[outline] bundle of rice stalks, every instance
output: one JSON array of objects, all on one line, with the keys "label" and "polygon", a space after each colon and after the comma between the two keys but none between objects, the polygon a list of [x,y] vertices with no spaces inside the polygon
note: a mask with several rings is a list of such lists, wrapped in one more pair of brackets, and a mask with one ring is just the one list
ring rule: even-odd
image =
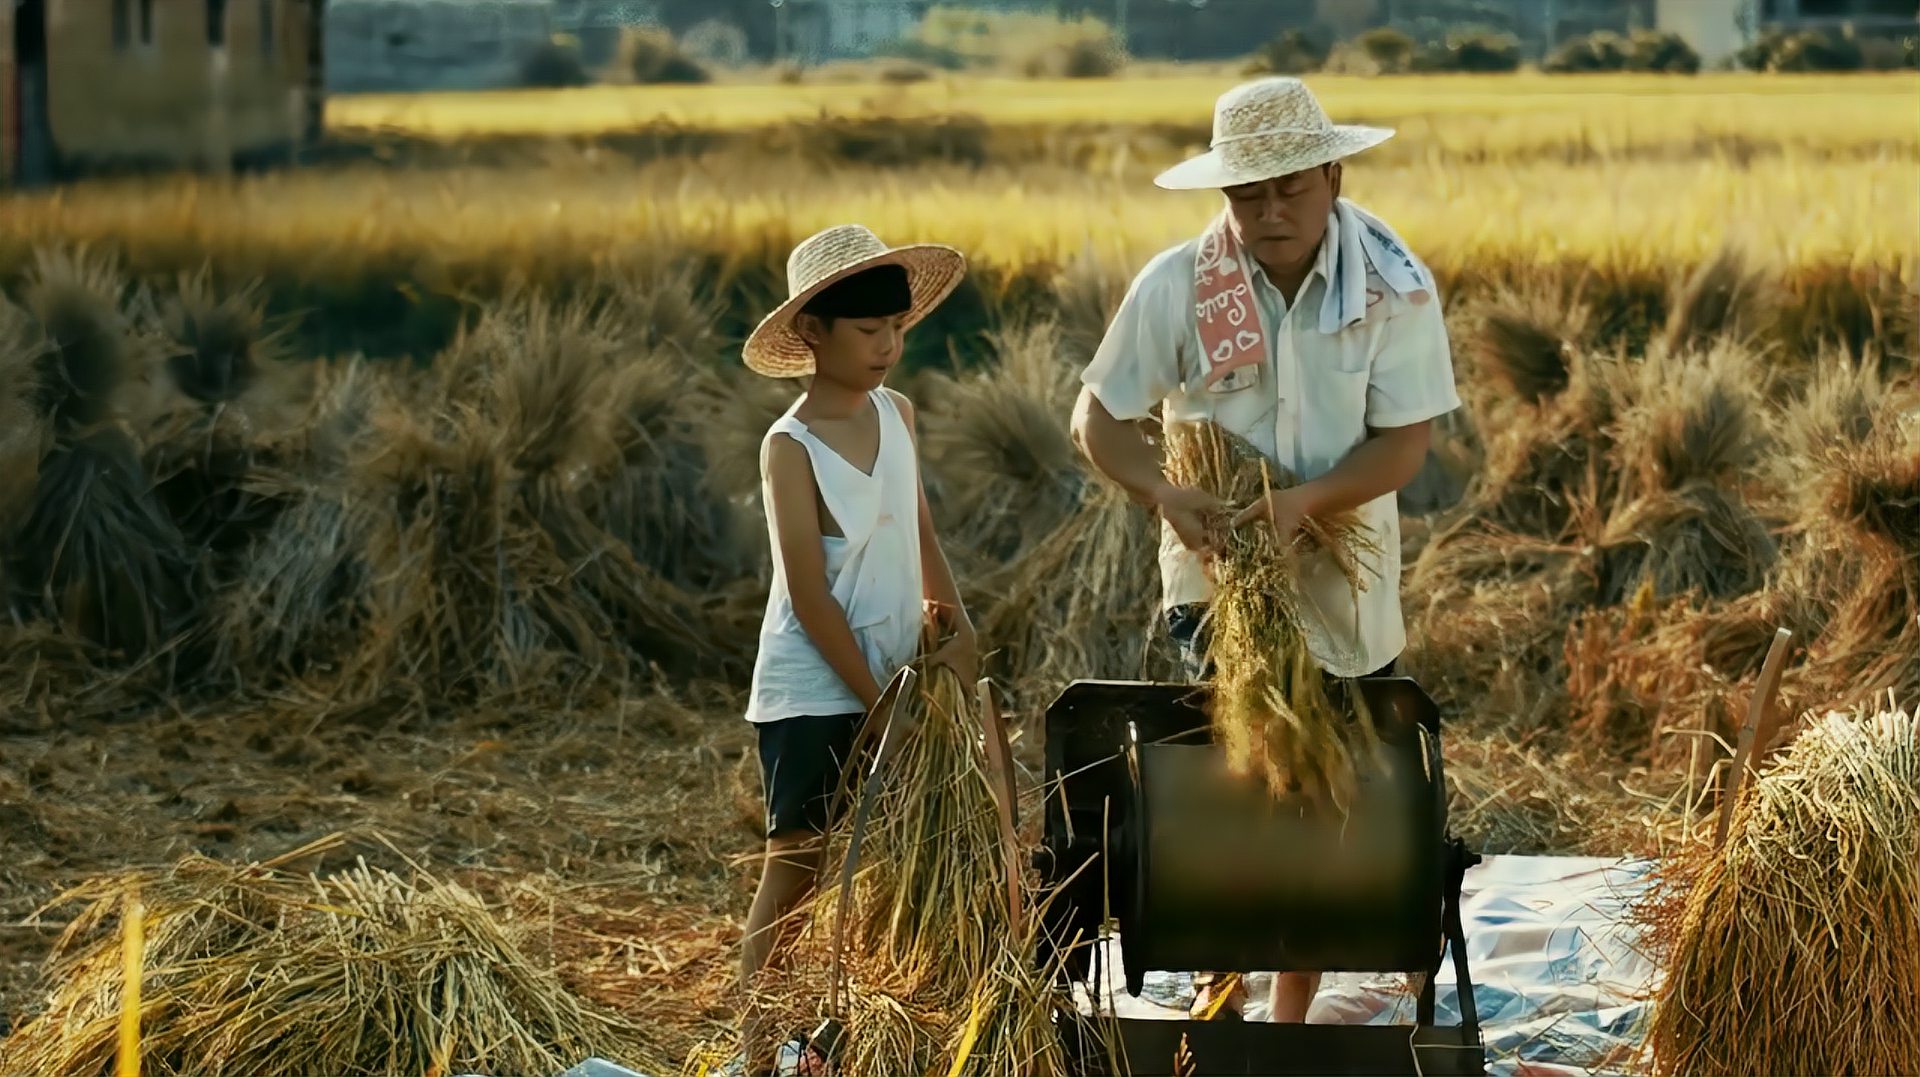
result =
[{"label": "bundle of rice stalks", "polygon": [[81,252],[39,250],[21,295],[38,341],[38,375],[35,381],[35,410],[49,419],[60,434],[98,424],[113,415],[125,381],[146,347],[121,307],[126,286],[115,265]]},{"label": "bundle of rice stalks", "polygon": [[1060,346],[1065,362],[1076,369],[1091,360],[1105,334],[1113,314],[1119,307],[1129,286],[1127,276],[1112,271],[1116,261],[1092,249],[1085,249],[1075,256],[1055,278],[1052,294],[1055,301],[1056,319],[1061,329]]},{"label": "bundle of rice stalks", "polygon": [[677,676],[742,665],[745,633],[713,631],[700,602],[641,562],[594,518],[595,490],[621,465],[610,431],[640,387],[646,368],[613,369],[606,339],[579,307],[559,311],[537,304],[489,317],[450,352],[440,378],[447,401],[428,409],[396,403],[381,410],[349,469],[348,500],[375,505],[365,556],[369,572],[369,631],[355,670],[371,686],[409,684],[439,695],[521,690],[557,678],[619,684],[656,666]]},{"label": "bundle of rice stalks", "polygon": [[1694,483],[1668,494],[1639,499],[1610,517],[1598,543],[1603,551],[1598,589],[1602,601],[1612,605],[1627,600],[1644,581],[1650,583],[1661,598],[1693,592],[1721,600],[1760,591],[1779,552],[1768,528],[1737,495],[1710,483]]},{"label": "bundle of rice stalks", "polygon": [[1582,547],[1507,533],[1461,528],[1437,537],[1424,548],[1403,579],[1409,642],[1402,665],[1448,712],[1526,716],[1530,724],[1559,697],[1566,678],[1562,660],[1566,622],[1593,602],[1593,582]]},{"label": "bundle of rice stalks", "polygon": [[1672,948],[1656,999],[1649,1044],[1656,1071],[1663,1074],[1920,1074],[1920,911],[1920,724],[1913,713],[1890,704],[1886,710],[1831,713],[1815,722],[1750,785],[1738,805],[1724,847],[1698,846],[1685,857],[1684,888],[1653,911],[1678,920],[1662,932]]},{"label": "bundle of rice stalks", "polygon": [[977,374],[943,383],[926,406],[923,454],[933,467],[929,480],[944,535],[951,535],[956,547],[991,567],[1005,564],[1036,544],[1076,509],[1090,484],[1066,424],[1078,387],[1074,366],[1062,358],[1060,330],[1050,322],[1036,322],[992,335],[999,361]]},{"label": "bundle of rice stalks", "polygon": [[[50,445],[51,427],[35,409],[38,376],[37,363],[43,346],[33,331],[25,312],[0,296],[0,541],[8,536],[32,497],[41,461]],[[0,577],[0,603],[5,601],[5,587]]]},{"label": "bundle of rice stalks", "polygon": [[1698,348],[1716,339],[1747,347],[1772,335],[1771,312],[1780,306],[1776,297],[1769,294],[1764,276],[1748,267],[1745,258],[1728,249],[1708,262],[1702,263],[1675,286],[1661,340],[1667,352],[1676,353]]},{"label": "bundle of rice stalks", "polygon": [[368,568],[362,555],[377,526],[372,504],[346,500],[330,490],[289,491],[290,507],[275,516],[268,528],[249,548],[236,576],[218,593],[214,624],[217,668],[235,670],[254,683],[285,677],[297,677],[334,665],[358,643],[367,612]]},{"label": "bundle of rice stalks", "polygon": [[[1064,1074],[1067,1067],[1054,1016],[1061,947],[1048,962],[1040,959],[1040,915],[1023,909],[1016,930],[1005,871],[1009,860],[998,826],[994,789],[979,732],[983,724],[976,695],[947,668],[920,664],[920,686],[895,715],[910,731],[887,771],[869,820],[849,906],[845,959],[849,993],[845,1017],[850,1043],[846,1073]],[[833,933],[843,896],[834,885],[803,909],[802,959],[777,996],[758,1002],[779,1021],[801,1027],[818,1018],[814,1008],[828,995]],[[845,822],[830,844],[829,865],[841,863],[850,833]],[[1023,905],[1045,896],[1022,894]]]},{"label": "bundle of rice stalks", "polygon": [[1479,526],[1556,542],[1569,537],[1579,503],[1608,504],[1616,497],[1618,479],[1611,461],[1615,446],[1611,428],[1620,408],[1617,369],[1621,361],[1586,352],[1574,352],[1569,361],[1566,386],[1539,404],[1506,404],[1489,411],[1480,424],[1486,431],[1484,466],[1459,508],[1459,517]]},{"label": "bundle of rice stalks", "polygon": [[259,281],[224,296],[217,293],[206,270],[180,278],[177,292],[164,303],[161,319],[171,347],[153,383],[157,393],[145,431],[145,460],[160,500],[191,545],[209,555],[216,587],[237,573],[240,552],[269,526],[286,501],[265,497],[248,483],[256,466],[273,461],[273,446],[299,417],[301,389],[292,365],[283,362],[281,330],[268,329]]},{"label": "bundle of rice stalks", "polygon": [[607,267],[591,290],[610,296],[605,306],[616,324],[623,355],[645,355],[664,352],[677,362],[691,366],[704,366],[726,349],[720,326],[727,312],[726,290],[712,287],[712,280],[698,260],[678,256],[671,238],[653,235],[628,244],[629,251],[642,252],[631,261]]},{"label": "bundle of rice stalks", "polygon": [[388,414],[355,472],[353,497],[376,505],[363,555],[368,565],[368,621],[359,653],[350,661],[364,688],[377,692],[399,685],[442,697],[515,690],[598,674],[620,677],[627,667],[616,625],[583,591],[571,564],[533,517],[510,461],[513,455],[501,430],[475,415],[454,421],[441,433],[406,415]]},{"label": "bundle of rice stalks", "polygon": [[713,415],[713,396],[701,389],[709,373],[666,350],[627,356],[616,387],[619,410],[611,418],[610,438],[620,457],[615,471],[596,487],[592,515],[612,534],[624,542],[635,558],[674,585],[699,590],[724,586],[752,574],[763,531],[736,500],[720,495],[710,483],[711,463],[702,428],[739,420],[732,414]]},{"label": "bundle of rice stalks", "polygon": [[63,437],[43,459],[31,504],[8,549],[9,573],[28,602],[79,638],[99,644],[123,661],[143,659],[175,640],[194,623],[198,610],[197,562],[177,528],[155,502],[133,439],[115,425]]},{"label": "bundle of rice stalks", "polygon": [[363,553],[374,532],[378,503],[349,495],[346,472],[376,409],[394,404],[399,388],[363,360],[338,364],[316,363],[315,389],[304,416],[268,446],[246,480],[247,495],[280,507],[216,594],[212,620],[217,668],[233,670],[249,681],[296,677],[337,664],[359,641],[367,610],[368,570]]},{"label": "bundle of rice stalks", "polygon": [[[1329,800],[1344,811],[1356,782],[1352,746],[1368,750],[1377,742],[1370,718],[1362,712],[1350,732],[1346,714],[1330,698],[1325,677],[1309,646],[1307,625],[1294,580],[1308,541],[1318,545],[1339,567],[1357,595],[1377,572],[1378,542],[1354,513],[1307,520],[1296,541],[1283,545],[1269,528],[1233,529],[1213,563],[1207,656],[1216,668],[1210,719],[1234,773],[1257,775],[1277,797],[1296,787],[1307,798]],[[1261,455],[1252,445],[1211,423],[1175,423],[1165,430],[1166,471],[1173,481],[1203,489],[1231,505],[1248,505],[1271,487],[1294,486],[1296,478]]]},{"label": "bundle of rice stalks", "polygon": [[1010,563],[963,580],[964,593],[978,596],[980,640],[1018,690],[1050,697],[1075,679],[1155,677],[1168,662],[1157,646],[1163,635],[1158,626],[1158,530],[1152,517],[1112,485],[1090,483],[1076,511]]},{"label": "bundle of rice stalks", "polygon": [[255,279],[236,290],[220,295],[207,268],[195,274],[179,276],[175,293],[162,306],[162,322],[173,351],[164,364],[172,384],[185,396],[206,406],[245,399],[263,380],[281,379],[280,364],[285,358],[285,327],[268,327],[262,281]]},{"label": "bundle of rice stalks", "polygon": [[980,734],[983,724],[975,692],[946,667],[923,665],[918,689],[900,704],[895,721],[907,721],[911,731],[891,764],[865,835],[848,943],[885,960],[905,984],[922,985],[940,998],[955,998],[984,975],[1008,933],[1010,921],[1003,867],[1007,861],[998,825],[995,795]]},{"label": "bundle of rice stalks", "polygon": [[1553,288],[1504,288],[1491,297],[1480,313],[1480,325],[1467,341],[1477,372],[1509,399],[1537,406],[1547,403],[1569,387],[1578,351],[1591,341],[1591,310],[1577,293],[1568,296]]},{"label": "bundle of rice stalks", "polygon": [[744,569],[738,507],[712,495],[699,428],[708,403],[700,393],[701,368],[663,344],[636,348],[633,339],[647,336],[615,313],[581,302],[557,305],[537,295],[492,309],[448,348],[441,372],[447,399],[470,405],[520,438],[513,465],[526,475],[552,475],[563,461],[570,481],[591,475],[593,482],[575,482],[581,509],[625,544],[633,557],[667,582],[686,588],[707,588],[736,578]]},{"label": "bundle of rice stalks", "polygon": [[[656,1057],[636,1027],[590,1008],[564,989],[553,971],[529,958],[534,932],[502,921],[468,889],[424,875],[404,876],[366,865],[328,877],[294,875],[273,864],[237,867],[193,856],[164,873],[132,873],[91,881],[65,895],[60,903],[87,903],[56,945],[49,971],[53,990],[46,1011],[23,1024],[0,1047],[0,1070],[42,1074],[103,1074],[115,1070],[127,967],[137,974],[138,1056],[143,1071],[161,1076],[223,1073],[271,1075],[496,1072],[552,1075],[594,1054],[639,1063]],[[138,931],[125,932],[128,917],[138,918]]]},{"label": "bundle of rice stalks", "polygon": [[1857,446],[1836,446],[1827,455],[1820,480],[1828,486],[1822,510],[1829,520],[1817,532],[1850,548],[1858,573],[1843,585],[1816,659],[1835,683],[1845,674],[1852,679],[1834,685],[1835,698],[1856,699],[1842,691],[1873,694],[1890,689],[1905,693],[1920,691],[1920,422],[1902,428],[1889,425]]}]

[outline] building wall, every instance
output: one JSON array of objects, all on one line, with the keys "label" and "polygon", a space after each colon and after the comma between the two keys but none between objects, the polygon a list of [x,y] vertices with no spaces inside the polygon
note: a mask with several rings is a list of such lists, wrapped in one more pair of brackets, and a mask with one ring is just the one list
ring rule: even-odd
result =
[{"label": "building wall", "polygon": [[575,35],[588,66],[597,68],[612,61],[623,27],[659,24],[658,3],[646,0],[329,0],[325,16],[326,85],[334,92],[404,92],[424,90],[481,90],[519,85],[521,67],[528,52],[558,32]]},{"label": "building wall", "polygon": [[12,0],[0,0],[0,187],[9,182],[13,175],[16,156],[14,121],[15,104],[13,51]]},{"label": "building wall", "polygon": [[1742,27],[1743,13],[1749,13],[1754,0],[1658,0],[1655,17],[1657,29],[1678,34],[1689,42],[1700,55],[1704,66],[1717,66],[1733,55],[1748,42]]},{"label": "building wall", "polygon": [[828,47],[830,54],[837,57],[863,57],[872,55],[876,49],[898,42],[907,37],[918,23],[925,5],[914,0],[834,0],[830,8],[830,32]]},{"label": "building wall", "polygon": [[303,0],[227,0],[224,49],[211,47],[205,1],[153,0],[152,40],[143,40],[138,22],[139,0],[126,0],[132,15],[128,42],[113,40],[113,0],[48,0],[49,110],[55,144],[68,166],[125,161],[221,166],[234,155],[270,153],[299,143],[306,96],[309,14]]}]

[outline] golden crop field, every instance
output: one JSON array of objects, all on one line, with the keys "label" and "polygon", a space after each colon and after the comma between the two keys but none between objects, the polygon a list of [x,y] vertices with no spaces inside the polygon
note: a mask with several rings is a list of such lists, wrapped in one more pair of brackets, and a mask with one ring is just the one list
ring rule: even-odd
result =
[{"label": "golden crop field", "polygon": [[[1854,153],[1864,146],[1897,145],[1920,150],[1912,115],[1920,76],[1903,74],[1775,77],[1732,74],[1679,78],[1656,76],[1453,75],[1380,79],[1317,75],[1312,84],[1329,112],[1343,122],[1392,124],[1404,130],[1418,155],[1499,154],[1586,141],[1603,150],[1734,137],[1828,152]],[[595,87],[572,90],[435,95],[354,95],[329,103],[329,122],[340,129],[390,129],[448,138],[504,133],[590,135],[660,123],[701,128],[750,128],[829,117],[912,117],[975,116],[991,124],[1174,125],[1206,129],[1213,99],[1232,78],[1213,76],[1051,81],[963,76],[903,85],[806,85],[726,84],[685,87]]]},{"label": "golden crop field", "polygon": [[[139,264],[194,244],[252,266],[304,265],[323,273],[361,261],[417,260],[468,269],[616,259],[636,244],[760,256],[831,223],[856,219],[899,241],[937,240],[957,244],[981,262],[1007,271],[1092,250],[1122,267],[1199,230],[1217,209],[1217,195],[1159,191],[1143,176],[1096,177],[1059,167],[921,167],[899,172],[782,166],[776,183],[739,163],[666,161],[634,167],[619,162],[451,172],[353,171],[285,174],[227,184],[185,179],[157,187],[109,183],[0,207],[0,250],[62,239],[125,245]],[[1348,196],[1387,217],[1440,272],[1471,274],[1475,266],[1575,260],[1603,268],[1645,269],[1697,262],[1730,245],[1779,270],[1829,265],[1911,274],[1920,228],[1920,204],[1910,195],[1920,178],[1920,159],[1819,161],[1789,156],[1749,170],[1710,161],[1639,163],[1629,167],[1482,164],[1350,166]]]},{"label": "golden crop field", "polygon": [[[740,710],[772,569],[757,501],[760,438],[795,390],[744,372],[740,337],[780,294],[789,246],[818,227],[859,220],[891,241],[945,241],[970,256],[969,281],[913,334],[895,384],[916,401],[929,500],[1015,732],[1026,830],[1037,831],[1043,708],[1070,680],[1178,676],[1158,615],[1153,521],[1085,467],[1066,428],[1081,368],[1143,260],[1204,226],[1219,196],[1158,191],[1153,174],[1206,142],[1212,98],[1238,76],[1177,72],[1068,83],[984,78],[344,97],[329,102],[330,139],[301,167],[232,176],[135,175],[0,195],[0,1030],[0,1072],[104,1073],[116,1051],[120,910],[138,892],[152,911],[150,1072],[378,1070],[418,1048],[421,1070],[485,1072],[493,1032],[502,1068],[553,1069],[548,1052],[591,1050],[663,1075],[732,1036],[740,927],[765,829],[757,756]],[[1452,827],[1483,853],[1657,855],[1710,829],[1718,783],[1777,627],[1795,633],[1780,692],[1788,718],[1920,692],[1920,76],[1844,75],[1311,77],[1334,120],[1393,124],[1398,138],[1348,163],[1345,193],[1390,221],[1439,275],[1461,397],[1402,502],[1407,672],[1442,706]],[[303,1014],[307,967],[351,968],[351,944],[431,964],[383,970],[387,987],[441,975],[502,1009],[456,1045],[408,1023],[414,1000],[375,997],[376,1035],[282,1037],[310,1054],[283,1053],[251,1030],[259,982]],[[423,945],[350,925],[381,904],[458,908]],[[236,902],[287,916],[283,932],[233,931],[196,911]],[[231,867],[284,856],[333,880]],[[246,1029],[247,1051],[168,1014]],[[178,959],[215,943],[231,966]]]}]

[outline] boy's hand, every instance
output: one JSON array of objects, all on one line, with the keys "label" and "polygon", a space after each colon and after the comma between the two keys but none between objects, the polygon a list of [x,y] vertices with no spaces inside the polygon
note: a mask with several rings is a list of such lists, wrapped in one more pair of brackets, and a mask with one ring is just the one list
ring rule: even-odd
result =
[{"label": "boy's hand", "polygon": [[970,689],[978,680],[979,661],[976,635],[970,621],[963,617],[956,618],[951,636],[929,657],[932,665],[943,665],[953,671],[963,684]]}]

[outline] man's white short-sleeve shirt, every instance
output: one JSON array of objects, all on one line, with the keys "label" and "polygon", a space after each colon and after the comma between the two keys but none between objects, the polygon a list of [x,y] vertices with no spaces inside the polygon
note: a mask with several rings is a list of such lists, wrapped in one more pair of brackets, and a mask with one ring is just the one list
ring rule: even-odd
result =
[{"label": "man's white short-sleeve shirt", "polygon": [[[1440,302],[1436,295],[1419,304],[1400,296],[1369,270],[1365,317],[1332,333],[1321,332],[1319,313],[1337,247],[1337,217],[1331,216],[1319,258],[1294,306],[1257,269],[1251,276],[1269,339],[1266,360],[1252,384],[1226,393],[1206,388],[1194,307],[1197,238],[1157,254],[1136,276],[1082,379],[1108,412],[1121,421],[1148,418],[1158,407],[1165,421],[1210,420],[1245,439],[1305,481],[1328,472],[1374,429],[1410,425],[1448,413],[1460,406]],[[1363,676],[1396,659],[1406,644],[1399,594],[1401,570],[1397,495],[1386,494],[1360,509],[1384,551],[1358,600],[1329,556],[1320,552],[1303,559],[1299,582],[1312,653],[1336,676]],[[1164,608],[1206,602],[1211,589],[1198,560],[1163,523],[1160,548]]]}]

